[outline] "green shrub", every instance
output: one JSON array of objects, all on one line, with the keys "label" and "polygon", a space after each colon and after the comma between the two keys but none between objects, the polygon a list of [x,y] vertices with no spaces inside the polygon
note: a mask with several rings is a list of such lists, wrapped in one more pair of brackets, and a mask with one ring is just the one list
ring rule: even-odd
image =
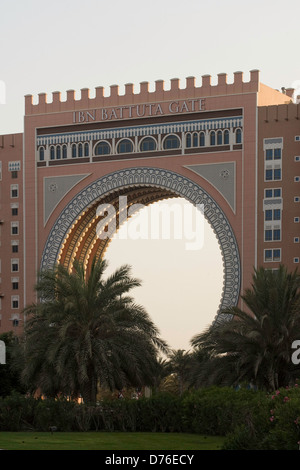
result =
[{"label": "green shrub", "polygon": [[183,402],[185,421],[185,431],[212,435],[224,435],[234,431],[237,426],[244,426],[252,432],[255,427],[262,427],[267,420],[268,413],[266,405],[267,401],[266,393],[243,389],[237,391],[228,387],[214,387],[201,390],[188,395]]},{"label": "green shrub", "polygon": [[50,426],[56,426],[59,431],[112,431],[135,432],[182,432],[226,436],[223,449],[233,450],[276,449],[295,450],[299,448],[300,434],[300,389],[296,387],[280,390],[268,396],[265,392],[242,389],[238,391],[224,387],[213,387],[205,389],[187,392],[181,397],[164,393],[160,393],[149,398],[114,400],[107,399],[94,406],[79,404],[65,400],[47,399],[43,400],[16,394],[0,399],[0,431],[49,431]]},{"label": "green shrub", "polygon": [[270,431],[265,440],[264,445],[266,449],[277,450],[299,450],[300,432],[300,390],[297,386],[291,388],[281,389],[270,396],[269,403],[269,411]]},{"label": "green shrub", "polygon": [[9,431],[30,430],[34,430],[34,409],[36,405],[36,401],[32,398],[27,398],[24,396],[17,393],[14,393],[9,396],[0,399],[0,431]]},{"label": "green shrub", "polygon": [[62,431],[72,431],[74,428],[74,408],[77,406],[74,402],[63,399],[54,399],[50,399],[42,400],[38,400],[37,406],[35,408],[35,418],[34,416],[35,429],[38,431],[49,431],[49,428],[53,426],[57,428],[57,430]]}]

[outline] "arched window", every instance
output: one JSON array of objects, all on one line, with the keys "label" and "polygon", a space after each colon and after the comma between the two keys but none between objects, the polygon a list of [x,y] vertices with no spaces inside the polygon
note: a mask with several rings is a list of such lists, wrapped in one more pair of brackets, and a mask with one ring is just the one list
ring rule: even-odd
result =
[{"label": "arched window", "polygon": [[81,157],[83,156],[83,147],[81,143],[80,143],[78,147],[78,156]]},{"label": "arched window", "polygon": [[50,159],[53,160],[55,159],[55,150],[54,146],[51,146],[50,149]]},{"label": "arched window", "polygon": [[222,131],[219,130],[217,133],[217,145],[222,145],[223,141],[223,136]]},{"label": "arched window", "polygon": [[63,159],[67,158],[67,146],[65,145],[63,145],[62,151],[62,155]]},{"label": "arched window", "polygon": [[127,139],[124,139],[120,141],[118,145],[118,153],[129,153],[133,152],[133,144],[131,140]]},{"label": "arched window", "polygon": [[235,134],[236,140],[236,144],[240,144],[242,141],[242,132],[240,128],[239,128],[237,129],[236,130]]},{"label": "arched window", "polygon": [[40,161],[44,161],[44,147],[40,147],[39,150],[39,159]]},{"label": "arched window", "polygon": [[76,158],[77,156],[77,149],[76,144],[73,144],[72,147],[72,158]]},{"label": "arched window", "polygon": [[109,144],[107,142],[103,141],[99,143],[98,143],[95,150],[95,155],[106,155],[111,153],[111,149]]},{"label": "arched window", "polygon": [[170,135],[166,137],[164,141],[164,146],[163,144],[164,149],[175,149],[180,147],[180,142],[179,138],[175,135]]},{"label": "arched window", "polygon": [[61,159],[61,148],[62,147],[58,146],[56,148],[56,159]]},{"label": "arched window", "polygon": [[84,156],[88,157],[89,155],[89,145],[90,144],[86,143],[84,145]]},{"label": "arched window", "polygon": [[224,144],[227,145],[229,144],[229,132],[230,131],[226,130],[224,132]]},{"label": "arched window", "polygon": [[216,136],[214,131],[213,130],[210,134],[210,145],[216,145]]},{"label": "arched window", "polygon": [[197,133],[193,133],[193,147],[198,147],[198,135]]},{"label": "arched window", "polygon": [[157,147],[155,139],[151,137],[147,137],[143,139],[140,146],[140,149],[142,152],[147,151],[153,151],[157,149]]},{"label": "arched window", "polygon": [[192,146],[191,135],[192,134],[188,133],[186,135],[186,148],[190,148]]},{"label": "arched window", "polygon": [[200,134],[200,146],[205,146],[205,134],[206,133],[202,132]]}]

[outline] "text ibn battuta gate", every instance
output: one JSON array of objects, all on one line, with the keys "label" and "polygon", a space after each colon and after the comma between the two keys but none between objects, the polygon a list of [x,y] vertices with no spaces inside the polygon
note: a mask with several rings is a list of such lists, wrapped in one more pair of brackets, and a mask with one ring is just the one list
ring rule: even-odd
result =
[{"label": "text ibn battuta gate", "polygon": [[259,71],[250,71],[250,79],[246,83],[241,72],[235,73],[233,82],[228,84],[226,74],[219,74],[217,85],[211,85],[211,76],[203,76],[201,86],[197,87],[193,77],[187,78],[185,88],[181,88],[177,79],[172,79],[170,89],[166,90],[163,81],[157,81],[153,92],[149,91],[147,82],[141,83],[139,91],[135,93],[132,84],[125,85],[125,94],[120,94],[117,85],[111,86],[110,95],[105,97],[103,87],[97,88],[92,99],[88,89],[81,89],[81,99],[76,100],[74,90],[67,91],[66,99],[62,100],[59,92],[54,92],[50,103],[44,94],[40,94],[36,105],[31,95],[25,96],[25,118],[23,159],[24,189],[24,305],[34,299],[33,287],[38,269],[51,267],[58,262],[70,267],[76,257],[88,266],[93,258],[104,254],[108,241],[97,238],[97,206],[104,203],[118,205],[119,196],[127,196],[128,205],[136,203],[145,205],[174,196],[182,197],[193,204],[204,204],[204,215],[213,229],[218,240],[223,257],[224,283],[219,313],[225,307],[238,304],[240,293],[250,284],[254,266],[257,266],[257,216],[258,106],[266,104],[269,98],[281,105],[288,97],[259,83]]}]

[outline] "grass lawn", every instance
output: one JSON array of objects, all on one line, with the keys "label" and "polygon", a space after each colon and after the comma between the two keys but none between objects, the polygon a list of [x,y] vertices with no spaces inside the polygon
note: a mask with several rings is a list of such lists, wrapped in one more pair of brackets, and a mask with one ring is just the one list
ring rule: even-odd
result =
[{"label": "grass lawn", "polygon": [[52,434],[49,432],[0,432],[0,449],[9,450],[219,450],[223,444],[224,438],[215,436],[211,437],[194,434],[166,433],[120,433],[90,432],[83,433],[77,432],[72,433],[62,432],[57,432]]}]

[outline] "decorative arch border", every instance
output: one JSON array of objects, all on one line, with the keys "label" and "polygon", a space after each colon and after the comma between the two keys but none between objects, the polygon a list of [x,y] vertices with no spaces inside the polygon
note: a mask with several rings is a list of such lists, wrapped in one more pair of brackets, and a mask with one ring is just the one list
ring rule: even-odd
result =
[{"label": "decorative arch border", "polygon": [[62,244],[68,233],[80,215],[90,206],[98,200],[112,192],[131,186],[149,186],[167,189],[195,205],[204,204],[204,214],[211,226],[217,238],[221,250],[223,262],[223,291],[215,322],[222,319],[222,309],[237,305],[240,293],[241,277],[241,268],[239,252],[237,242],[233,231],[224,212],[212,197],[202,188],[190,179],[172,171],[147,167],[135,167],[128,169],[120,170],[106,175],[88,185],[75,196],[62,211],[51,229],[43,251],[41,262],[41,270],[51,268],[56,264]]}]

